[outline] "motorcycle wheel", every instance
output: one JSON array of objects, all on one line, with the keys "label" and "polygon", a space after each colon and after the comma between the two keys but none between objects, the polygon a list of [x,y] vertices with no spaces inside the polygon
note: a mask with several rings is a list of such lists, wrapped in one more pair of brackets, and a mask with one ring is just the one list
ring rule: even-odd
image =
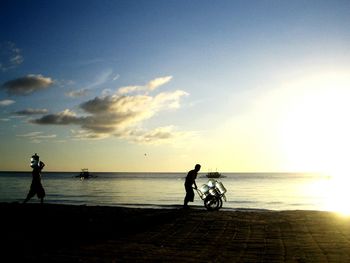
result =
[{"label": "motorcycle wheel", "polygon": [[220,206],[220,202],[218,197],[212,195],[208,195],[205,199],[204,201],[204,205],[208,211],[212,211],[217,210],[221,207],[218,206]]}]

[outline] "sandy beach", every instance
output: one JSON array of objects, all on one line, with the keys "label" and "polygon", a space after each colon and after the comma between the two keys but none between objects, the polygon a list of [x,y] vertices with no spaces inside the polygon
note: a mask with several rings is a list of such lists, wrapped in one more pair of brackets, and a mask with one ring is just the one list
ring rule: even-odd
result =
[{"label": "sandy beach", "polygon": [[208,212],[201,207],[185,210],[178,207],[163,209],[146,209],[93,206],[78,206],[46,204],[42,206],[38,204],[18,204],[0,203],[3,247],[5,262],[17,261],[28,262],[350,262],[350,219],[329,212],[309,211],[228,211]]}]

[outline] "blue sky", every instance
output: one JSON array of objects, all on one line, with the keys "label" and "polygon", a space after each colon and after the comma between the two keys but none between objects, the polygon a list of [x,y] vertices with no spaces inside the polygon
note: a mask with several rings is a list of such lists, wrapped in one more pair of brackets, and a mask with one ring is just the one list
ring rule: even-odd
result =
[{"label": "blue sky", "polygon": [[[3,161],[0,165],[0,170],[27,170],[27,159],[36,151],[49,163],[48,170],[78,170],[82,167],[107,171],[184,171],[200,161],[205,170],[216,169],[227,171],[265,171],[316,170],[333,169],[319,164],[330,158],[330,154],[319,155],[316,145],[328,147],[325,152],[335,151],[339,154],[331,166],[340,166],[339,160],[344,161],[344,147],[348,142],[345,134],[335,144],[336,130],[348,131],[348,127],[341,119],[346,116],[348,109],[341,100],[348,97],[350,4],[346,1],[1,1],[0,16],[0,43],[1,47],[0,68],[0,129]],[[322,133],[324,123],[330,123],[335,129]],[[305,116],[321,121],[315,123],[304,121]],[[324,111],[322,106],[324,102],[334,110]],[[314,133],[320,134],[318,139],[311,143]],[[334,100],[323,101],[335,95]],[[304,128],[310,133],[300,133]],[[300,156],[298,150],[307,154]]]}]

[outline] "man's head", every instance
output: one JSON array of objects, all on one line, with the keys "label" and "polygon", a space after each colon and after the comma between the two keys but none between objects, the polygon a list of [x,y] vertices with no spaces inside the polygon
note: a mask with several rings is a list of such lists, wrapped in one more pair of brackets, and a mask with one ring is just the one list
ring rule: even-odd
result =
[{"label": "man's head", "polygon": [[195,171],[199,172],[198,171],[200,170],[201,166],[200,164],[196,164],[195,167]]}]

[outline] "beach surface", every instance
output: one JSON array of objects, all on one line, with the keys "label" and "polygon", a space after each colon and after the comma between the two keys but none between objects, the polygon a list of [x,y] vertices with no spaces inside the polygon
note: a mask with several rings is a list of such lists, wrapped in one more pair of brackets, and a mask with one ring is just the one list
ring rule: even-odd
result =
[{"label": "beach surface", "polygon": [[174,262],[339,262],[350,262],[350,219],[330,212],[310,211],[271,211],[237,210],[208,212],[202,207],[185,210],[175,206],[158,209],[88,206],[57,205],[51,204],[34,204],[0,203],[3,249],[5,262]]}]

